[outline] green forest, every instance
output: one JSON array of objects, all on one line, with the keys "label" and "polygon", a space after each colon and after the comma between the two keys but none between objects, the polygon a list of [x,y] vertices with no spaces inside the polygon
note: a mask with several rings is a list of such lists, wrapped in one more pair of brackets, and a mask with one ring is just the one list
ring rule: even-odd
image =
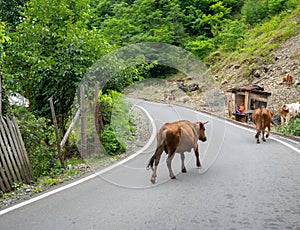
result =
[{"label": "green forest", "polygon": [[[191,52],[214,70],[217,70],[220,59],[232,60],[241,57],[263,56],[267,58],[268,53],[286,39],[299,31],[298,23],[287,23],[289,19],[300,13],[299,0],[153,0],[0,0],[0,70],[1,82],[2,116],[9,116],[13,114],[17,117],[36,178],[64,171],[58,160],[53,160],[56,150],[54,130],[48,98],[53,98],[61,137],[65,133],[72,118],[72,106],[76,92],[84,73],[98,60],[106,54],[125,46],[142,42],[157,42],[171,44]],[[99,135],[108,153],[113,156],[123,153],[127,146],[114,138],[114,131],[110,125],[110,108],[122,97],[121,91],[136,81],[151,77],[158,78],[172,74],[174,70],[154,64],[133,66],[112,79],[99,95],[99,104],[102,108],[104,127]],[[9,106],[8,97],[17,93],[29,100],[29,107]],[[71,158],[79,156],[71,138],[64,150],[65,157]],[[276,42],[265,44],[272,35],[276,37]]]}]

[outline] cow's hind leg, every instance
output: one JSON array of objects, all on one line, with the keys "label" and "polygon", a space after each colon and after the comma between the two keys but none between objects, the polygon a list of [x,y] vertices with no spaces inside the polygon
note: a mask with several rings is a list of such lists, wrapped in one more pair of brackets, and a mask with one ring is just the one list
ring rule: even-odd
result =
[{"label": "cow's hind leg", "polygon": [[169,148],[168,154],[167,161],[166,159],[168,170],[169,168],[169,175],[171,179],[176,179],[176,177],[173,172],[171,166],[172,161],[174,157],[175,153],[174,151],[170,151],[170,150]]},{"label": "cow's hind leg", "polygon": [[[262,139],[265,143],[266,140],[265,135],[265,129],[262,129]],[[267,135],[268,137],[268,134]]]},{"label": "cow's hind leg", "polygon": [[171,179],[176,179],[176,177],[173,172],[172,169],[171,164],[175,154],[177,148],[180,140],[180,133],[176,133],[176,134],[172,132],[168,132],[166,136],[166,138],[168,141],[167,150],[167,154],[168,156],[166,162],[167,162],[167,166],[169,170],[169,175]]},{"label": "cow's hind leg", "polygon": [[268,130],[266,136],[266,138],[268,138],[270,134],[270,125],[267,126]]},{"label": "cow's hind leg", "polygon": [[[151,167],[153,172],[150,181],[154,184],[156,181],[157,173],[156,175],[158,165],[161,157],[161,155],[163,151],[163,147],[162,145],[158,147],[157,148],[153,156],[150,158],[149,163],[147,167],[148,168],[150,168]],[[154,167],[153,169],[153,165],[154,163]]]},{"label": "cow's hind leg", "polygon": [[186,173],[187,172],[184,162],[185,158],[185,154],[184,153],[180,153],[181,155],[181,169],[182,173]]},{"label": "cow's hind leg", "polygon": [[257,131],[256,136],[255,134],[256,142],[259,144],[260,143],[259,138],[260,135],[260,131]]}]

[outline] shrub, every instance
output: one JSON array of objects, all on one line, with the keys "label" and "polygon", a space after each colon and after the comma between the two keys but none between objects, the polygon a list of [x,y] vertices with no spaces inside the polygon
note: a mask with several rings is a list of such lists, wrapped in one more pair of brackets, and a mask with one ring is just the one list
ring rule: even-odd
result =
[{"label": "shrub", "polygon": [[243,16],[246,22],[252,25],[256,24],[263,21],[264,19],[269,18],[280,13],[281,12],[294,5],[296,3],[289,3],[289,1],[285,0],[262,0],[264,1],[258,0],[247,0],[241,10]]},{"label": "shrub", "polygon": [[265,5],[265,1],[253,0],[247,0],[242,8],[241,12],[246,22],[247,23],[253,25],[262,21],[267,15],[267,9]]},{"label": "shrub", "polygon": [[281,125],[277,127],[276,128],[277,131],[284,134],[285,135],[300,136],[300,118],[296,118],[291,120],[290,121],[288,125]]},{"label": "shrub", "polygon": [[117,155],[123,153],[126,149],[126,142],[132,138],[132,134],[134,131],[133,127],[132,120],[130,113],[131,106],[125,99],[124,95],[115,91],[111,90],[108,94],[104,94],[100,97],[99,101],[101,108],[103,119],[105,124],[104,129],[100,137],[103,146],[109,155]]},{"label": "shrub", "polygon": [[199,36],[196,40],[188,42],[185,47],[194,54],[198,56],[198,57],[202,59],[207,57],[209,54],[210,53],[215,50],[213,39],[207,39],[207,38],[203,36]]},{"label": "shrub", "polygon": [[214,39],[215,43],[218,47],[220,47],[225,51],[231,52],[241,48],[244,42],[244,34],[243,34],[246,28],[246,25],[241,21],[236,20],[232,21],[228,20],[228,21],[223,23],[221,29],[216,32],[216,35]]},{"label": "shrub", "polygon": [[124,152],[126,149],[126,145],[117,139],[117,138],[113,129],[110,125],[106,125],[101,135],[102,142],[103,146],[108,154],[111,155],[117,155]]},{"label": "shrub", "polygon": [[55,169],[60,168],[59,164],[53,157],[56,150],[55,145],[55,139],[53,126],[49,125],[50,121],[42,117],[39,118],[27,111],[27,108],[21,107],[16,107],[13,111],[17,119],[17,122],[20,128],[20,130],[26,149],[29,159],[32,165],[34,175],[37,179],[42,176],[48,175]]}]

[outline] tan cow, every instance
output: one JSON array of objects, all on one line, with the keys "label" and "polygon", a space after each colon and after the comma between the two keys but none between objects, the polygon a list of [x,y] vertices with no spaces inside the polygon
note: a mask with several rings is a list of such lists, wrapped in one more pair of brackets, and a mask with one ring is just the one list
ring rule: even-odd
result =
[{"label": "tan cow", "polygon": [[[151,182],[155,183],[157,175],[156,173],[159,162],[163,151],[168,155],[166,160],[169,171],[169,175],[172,180],[176,178],[172,170],[171,165],[172,160],[176,152],[181,154],[181,171],[185,174],[186,170],[184,162],[185,157],[184,152],[189,152],[194,148],[196,159],[196,163],[197,167],[201,167],[199,156],[198,145],[198,140],[205,142],[207,139],[205,135],[205,129],[204,125],[208,122],[199,122],[193,123],[189,121],[185,120],[182,120],[171,123],[167,123],[163,125],[157,134],[157,147],[155,152],[150,159],[148,164],[147,169],[151,168],[153,172],[151,178]],[[152,167],[154,163],[154,168]]]},{"label": "tan cow", "polygon": [[293,83],[293,78],[291,74],[287,74],[287,75],[283,77],[283,82],[285,82],[289,85],[292,85]]},{"label": "tan cow", "polygon": [[300,102],[296,102],[296,103],[285,104],[280,108],[281,124],[288,124],[290,120],[291,119],[295,117],[299,114],[300,116]]},{"label": "tan cow", "polygon": [[272,116],[275,115],[274,111],[264,108],[259,108],[255,110],[252,115],[252,120],[256,126],[256,128],[257,132],[255,136],[257,143],[260,143],[259,138],[261,132],[262,134],[262,140],[265,141],[266,141],[264,134],[265,133],[265,129],[268,128],[266,138],[268,138],[270,134],[270,127],[272,119]]}]

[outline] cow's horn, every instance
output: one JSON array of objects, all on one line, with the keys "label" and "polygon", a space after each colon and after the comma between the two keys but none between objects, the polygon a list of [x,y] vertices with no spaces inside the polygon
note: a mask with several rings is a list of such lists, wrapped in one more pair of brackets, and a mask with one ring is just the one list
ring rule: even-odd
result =
[{"label": "cow's horn", "polygon": [[204,124],[209,123],[207,122],[209,121],[205,121],[205,122],[202,123]]}]

